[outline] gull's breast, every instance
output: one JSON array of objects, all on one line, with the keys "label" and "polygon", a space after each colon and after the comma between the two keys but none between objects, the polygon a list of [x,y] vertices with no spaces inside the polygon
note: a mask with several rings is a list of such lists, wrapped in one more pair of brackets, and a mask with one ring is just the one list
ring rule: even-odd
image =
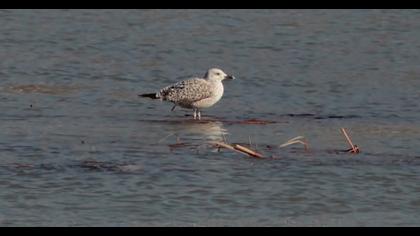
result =
[{"label": "gull's breast", "polygon": [[194,108],[195,107],[200,109],[203,108],[207,108],[212,106],[215,104],[222,98],[224,90],[223,86],[224,85],[220,82],[213,84],[214,88],[213,86],[212,96],[208,98],[203,99],[195,102],[192,104]]}]

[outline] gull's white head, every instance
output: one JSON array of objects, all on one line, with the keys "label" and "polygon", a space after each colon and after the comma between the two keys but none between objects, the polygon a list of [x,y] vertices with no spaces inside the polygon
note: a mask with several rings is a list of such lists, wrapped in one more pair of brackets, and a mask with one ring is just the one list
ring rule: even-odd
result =
[{"label": "gull's white head", "polygon": [[228,75],[220,69],[216,68],[212,68],[207,71],[204,77],[205,78],[209,80],[213,80],[222,81],[225,79],[235,79],[235,77],[231,75]]}]

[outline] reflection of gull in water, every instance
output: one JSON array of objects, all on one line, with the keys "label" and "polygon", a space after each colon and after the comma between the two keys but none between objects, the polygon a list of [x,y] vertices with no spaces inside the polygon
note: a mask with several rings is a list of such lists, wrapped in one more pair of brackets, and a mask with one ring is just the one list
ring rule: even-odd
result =
[{"label": "reflection of gull in water", "polygon": [[171,127],[173,133],[179,137],[183,140],[185,139],[189,140],[210,141],[223,141],[223,136],[228,134],[227,130],[223,128],[222,122],[216,121],[208,121],[204,122],[193,122],[183,123],[177,124]]}]

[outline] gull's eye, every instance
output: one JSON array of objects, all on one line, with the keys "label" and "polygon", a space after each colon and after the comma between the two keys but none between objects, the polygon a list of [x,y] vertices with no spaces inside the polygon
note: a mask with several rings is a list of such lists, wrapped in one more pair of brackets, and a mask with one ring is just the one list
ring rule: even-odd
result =
[{"label": "gull's eye", "polygon": [[217,71],[216,75],[220,75],[219,71],[218,73]]}]

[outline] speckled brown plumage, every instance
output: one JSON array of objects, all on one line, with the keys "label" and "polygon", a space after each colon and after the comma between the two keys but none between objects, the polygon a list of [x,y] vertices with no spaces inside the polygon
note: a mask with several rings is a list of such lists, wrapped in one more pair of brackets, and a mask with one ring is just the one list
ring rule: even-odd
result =
[{"label": "speckled brown plumage", "polygon": [[213,93],[213,87],[211,83],[204,79],[198,78],[192,78],[194,79],[185,80],[161,89],[157,96],[160,99],[176,103],[176,104],[186,108],[192,108],[192,103],[211,97]]}]

